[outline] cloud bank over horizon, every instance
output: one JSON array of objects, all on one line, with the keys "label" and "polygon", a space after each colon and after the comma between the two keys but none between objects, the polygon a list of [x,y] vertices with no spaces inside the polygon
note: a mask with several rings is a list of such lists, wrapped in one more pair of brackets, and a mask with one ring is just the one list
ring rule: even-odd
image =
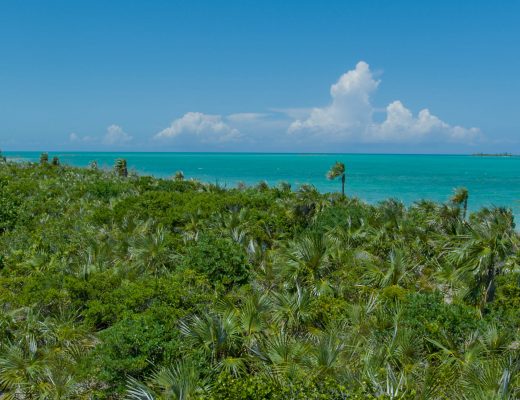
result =
[{"label": "cloud bank over horizon", "polygon": [[427,108],[420,110],[416,115],[399,100],[394,100],[384,108],[384,119],[378,123],[373,117],[379,110],[370,101],[382,81],[375,78],[367,62],[359,61],[353,70],[347,71],[330,88],[331,101],[328,105],[309,109],[290,108],[283,110],[274,110],[268,113],[257,112],[239,113],[224,115],[207,114],[200,112],[189,112],[174,121],[166,128],[154,135],[154,139],[174,143],[179,146],[188,145],[207,145],[222,148],[239,143],[246,147],[269,142],[271,149],[276,150],[278,146],[291,144],[306,146],[330,144],[393,144],[450,143],[473,144],[480,140],[483,136],[479,129],[474,127],[468,128],[447,123],[431,113]]},{"label": "cloud bank over horizon", "polygon": [[371,143],[388,142],[415,142],[430,141],[471,142],[477,139],[480,135],[479,129],[450,125],[431,113],[428,109],[422,109],[416,116],[397,99],[386,107],[386,116],[382,123],[374,122],[375,107],[371,103],[371,96],[377,89],[381,81],[375,79],[368,64],[363,61],[359,61],[355,68],[342,75],[336,83],[332,85],[330,90],[331,102],[328,106],[321,108],[313,108],[307,119],[298,119],[291,123],[288,129],[288,133],[310,135],[320,139],[332,142],[367,142]]},{"label": "cloud bank over horizon", "polygon": [[88,145],[89,144],[94,144],[101,145],[109,147],[115,147],[120,146],[127,145],[133,140],[133,136],[132,136],[125,132],[121,126],[114,124],[107,127],[106,132],[102,137],[97,136],[85,135],[80,135],[74,132],[69,134],[69,143]]},{"label": "cloud bank over horizon", "polygon": [[69,146],[85,148],[128,149],[159,150],[194,151],[327,151],[339,152],[360,149],[367,151],[410,151],[427,147],[431,151],[451,149],[456,145],[468,148],[487,140],[477,127],[468,128],[448,123],[424,108],[415,114],[400,100],[394,100],[384,107],[373,105],[373,99],[381,84],[381,80],[376,78],[366,62],[360,60],[354,68],[344,73],[329,87],[330,101],[327,105],[310,108],[297,108],[271,109],[267,112],[238,112],[225,115],[190,111],[175,119],[167,126],[155,133],[152,137],[142,135],[138,141],[115,123],[107,127],[104,135],[81,135],[74,132],[69,134]]}]

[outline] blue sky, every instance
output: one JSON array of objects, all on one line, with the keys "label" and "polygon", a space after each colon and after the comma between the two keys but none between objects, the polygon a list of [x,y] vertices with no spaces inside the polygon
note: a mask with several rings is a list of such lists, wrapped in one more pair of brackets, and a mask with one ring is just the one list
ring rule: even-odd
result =
[{"label": "blue sky", "polygon": [[24,1],[0,1],[0,146],[3,150],[208,151],[426,152],[457,153],[480,151],[501,151],[520,152],[520,78],[520,42],[520,1],[283,1],[114,1]]}]

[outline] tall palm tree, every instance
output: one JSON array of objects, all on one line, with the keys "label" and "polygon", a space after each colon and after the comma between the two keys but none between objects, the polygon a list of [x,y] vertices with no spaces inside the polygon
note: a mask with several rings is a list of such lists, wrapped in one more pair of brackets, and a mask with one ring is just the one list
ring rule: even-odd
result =
[{"label": "tall palm tree", "polygon": [[48,163],[49,158],[48,153],[41,153],[40,158],[40,165],[47,165]]},{"label": "tall palm tree", "polygon": [[290,192],[291,190],[291,185],[289,182],[283,181],[278,184],[278,186],[279,190],[284,193]]},{"label": "tall palm tree", "polygon": [[128,162],[124,159],[118,159],[115,164],[114,169],[117,175],[123,177],[124,177],[128,176],[127,163]]},{"label": "tall palm tree", "polygon": [[179,171],[181,170],[177,171],[174,175],[174,177],[173,177],[175,181],[183,181],[185,177],[183,171]]},{"label": "tall palm tree", "polygon": [[329,180],[333,180],[339,177],[341,177],[342,187],[342,196],[346,195],[345,194],[345,182],[346,178],[345,171],[345,167],[344,163],[340,162],[336,162],[327,173],[327,177]]},{"label": "tall palm tree", "polygon": [[463,219],[466,219],[466,217],[468,202],[469,193],[467,188],[463,187],[462,187],[455,189],[454,193],[450,200],[454,204],[458,205],[459,207],[462,206],[463,210]]}]

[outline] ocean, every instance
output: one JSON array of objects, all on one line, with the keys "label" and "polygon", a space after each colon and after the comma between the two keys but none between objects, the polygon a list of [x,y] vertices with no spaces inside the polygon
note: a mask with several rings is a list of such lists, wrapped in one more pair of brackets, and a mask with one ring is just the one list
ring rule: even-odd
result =
[{"label": "ocean", "polygon": [[[443,202],[450,198],[454,188],[463,186],[469,189],[469,210],[475,210],[483,206],[505,206],[513,209],[517,222],[520,217],[520,157],[479,157],[467,155],[408,155],[386,154],[276,154],[254,153],[134,153],[82,152],[49,152],[49,157],[58,156],[63,164],[78,166],[86,166],[95,159],[102,168],[111,168],[117,158],[126,158],[130,170],[158,177],[170,177],[177,171],[181,170],[187,179],[192,178],[233,188],[238,182],[253,184],[264,181],[271,185],[284,181],[291,183],[293,188],[305,183],[313,185],[322,192],[340,191],[341,181],[328,181],[325,176],[328,169],[335,161],[344,162],[347,170],[346,193],[372,203],[389,198],[401,199],[406,205],[423,198]],[[38,161],[40,152],[3,152],[10,159]]]}]

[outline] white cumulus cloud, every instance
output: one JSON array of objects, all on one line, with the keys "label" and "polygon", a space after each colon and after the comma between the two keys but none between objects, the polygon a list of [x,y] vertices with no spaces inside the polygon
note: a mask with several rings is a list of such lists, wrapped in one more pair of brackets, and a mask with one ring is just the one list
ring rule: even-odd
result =
[{"label": "white cumulus cloud", "polygon": [[125,132],[120,126],[113,124],[108,127],[105,135],[102,140],[103,144],[108,145],[112,145],[123,144],[128,142],[132,140],[132,136]]},{"label": "white cumulus cloud", "polygon": [[386,119],[380,124],[373,125],[367,133],[367,139],[378,141],[406,140],[417,141],[435,135],[439,138],[443,138],[452,141],[458,141],[473,140],[481,134],[477,128],[466,128],[458,126],[452,126],[441,120],[436,116],[431,114],[428,109],[421,110],[415,118],[409,109],[408,109],[399,101],[394,101],[387,106],[386,111]]},{"label": "white cumulus cloud", "polygon": [[458,126],[453,126],[443,121],[426,109],[421,110],[416,116],[398,100],[391,103],[386,107],[386,117],[382,123],[374,122],[373,115],[376,109],[371,103],[371,96],[377,89],[380,83],[373,75],[368,64],[362,61],[356,65],[355,69],[344,73],[337,82],[331,86],[330,93],[332,100],[328,106],[312,109],[307,118],[297,119],[291,123],[288,129],[289,133],[312,137],[331,142],[398,142],[407,141],[411,142],[428,141],[472,141],[481,134],[477,128],[466,128]]},{"label": "white cumulus cloud", "polygon": [[155,135],[156,139],[175,138],[183,136],[193,137],[198,141],[202,143],[218,143],[234,141],[238,140],[241,136],[239,130],[233,127],[219,115],[211,115],[198,112],[188,112],[181,117],[175,120],[166,128]]}]

